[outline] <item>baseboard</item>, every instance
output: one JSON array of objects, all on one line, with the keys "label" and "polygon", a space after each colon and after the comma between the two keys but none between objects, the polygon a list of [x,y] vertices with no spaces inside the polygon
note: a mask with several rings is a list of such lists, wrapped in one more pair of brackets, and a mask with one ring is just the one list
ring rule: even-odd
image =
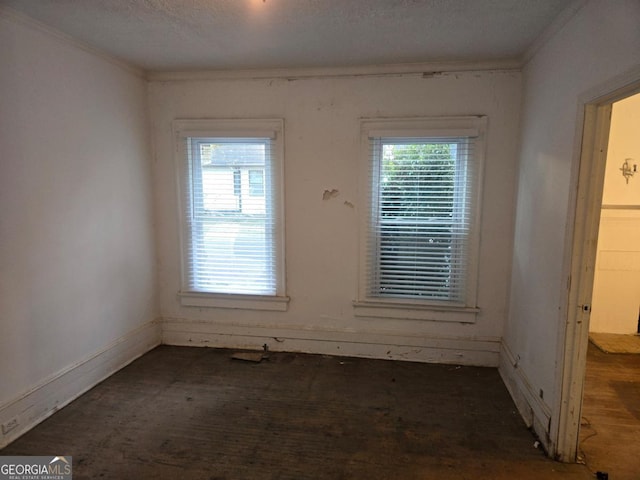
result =
[{"label": "baseboard", "polygon": [[379,332],[361,332],[269,326],[252,326],[228,324],[218,324],[169,318],[163,320],[163,344],[182,346],[200,346],[222,348],[251,349],[262,349],[265,344],[270,351],[297,352],[435,363],[497,367],[500,348],[500,339],[496,337],[479,339],[452,337],[433,337],[422,335],[408,335]]},{"label": "baseboard", "polygon": [[502,342],[498,369],[503,381],[526,425],[534,431],[548,453],[553,452],[553,443],[549,435],[551,412],[550,407],[540,398],[539,393],[535,391],[523,370],[519,366],[516,358],[508,346]]},{"label": "baseboard", "polygon": [[145,324],[117,340],[102,350],[52,376],[19,397],[0,407],[0,448],[3,448],[60,409],[114,373],[159,344],[161,340],[161,322],[154,321]]}]

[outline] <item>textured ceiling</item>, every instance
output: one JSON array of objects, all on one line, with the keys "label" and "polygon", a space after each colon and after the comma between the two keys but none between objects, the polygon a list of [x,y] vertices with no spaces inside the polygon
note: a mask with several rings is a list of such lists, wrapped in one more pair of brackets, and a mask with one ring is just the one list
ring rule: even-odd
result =
[{"label": "textured ceiling", "polygon": [[353,66],[423,62],[517,60],[560,13],[571,4],[573,0],[0,0],[0,3],[64,32],[89,45],[147,70],[226,69]]}]

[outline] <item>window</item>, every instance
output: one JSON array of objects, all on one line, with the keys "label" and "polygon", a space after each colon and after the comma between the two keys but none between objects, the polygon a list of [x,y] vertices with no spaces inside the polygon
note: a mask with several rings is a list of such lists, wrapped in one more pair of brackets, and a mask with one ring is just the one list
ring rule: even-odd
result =
[{"label": "window", "polygon": [[264,196],[264,170],[249,170],[249,195],[254,196]]},{"label": "window", "polygon": [[281,120],[176,120],[173,125],[176,135],[181,196],[182,287],[181,298],[184,305],[285,310],[288,299],[285,295],[284,276],[283,213],[282,184],[283,124]]},{"label": "window", "polygon": [[392,308],[396,306],[432,309],[470,309],[471,313],[475,312],[479,195],[479,186],[482,170],[482,148],[485,119],[476,117],[394,120],[366,120],[362,122],[365,171],[368,212],[362,226],[361,264],[359,298],[356,306],[366,307],[367,315],[371,315],[371,307]]}]

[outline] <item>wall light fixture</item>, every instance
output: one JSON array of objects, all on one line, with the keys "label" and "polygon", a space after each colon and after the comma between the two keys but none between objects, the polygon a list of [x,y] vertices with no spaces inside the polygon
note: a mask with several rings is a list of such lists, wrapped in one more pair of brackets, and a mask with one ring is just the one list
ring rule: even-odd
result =
[{"label": "wall light fixture", "polygon": [[630,162],[634,162],[632,158],[626,158],[620,169],[625,179],[627,184],[629,183],[629,178],[634,176],[637,171],[637,164],[633,163],[633,165],[632,166]]}]

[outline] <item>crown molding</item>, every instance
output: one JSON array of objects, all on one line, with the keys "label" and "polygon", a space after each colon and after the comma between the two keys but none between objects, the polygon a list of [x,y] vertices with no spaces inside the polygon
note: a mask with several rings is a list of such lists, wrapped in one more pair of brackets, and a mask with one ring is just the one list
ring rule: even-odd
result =
[{"label": "crown molding", "polygon": [[526,50],[522,56],[521,61],[522,67],[526,66],[535,55],[541,49],[561,31],[570,20],[574,18],[579,11],[588,3],[588,0],[574,0],[551,22]]},{"label": "crown molding", "polygon": [[144,70],[138,67],[113,56],[107,54],[101,50],[84,43],[65,33],[60,31],[14,9],[5,5],[0,5],[0,18],[26,27],[41,33],[73,48],[81,50],[122,69],[131,74],[146,80],[146,75]]},{"label": "crown molding", "polygon": [[305,68],[257,69],[211,70],[147,71],[147,80],[161,82],[223,80],[252,80],[279,79],[294,80],[316,78],[371,77],[415,75],[430,77],[445,74],[472,72],[503,71],[520,71],[522,65],[519,59],[500,60],[471,62],[442,62],[376,65],[361,66]]}]

